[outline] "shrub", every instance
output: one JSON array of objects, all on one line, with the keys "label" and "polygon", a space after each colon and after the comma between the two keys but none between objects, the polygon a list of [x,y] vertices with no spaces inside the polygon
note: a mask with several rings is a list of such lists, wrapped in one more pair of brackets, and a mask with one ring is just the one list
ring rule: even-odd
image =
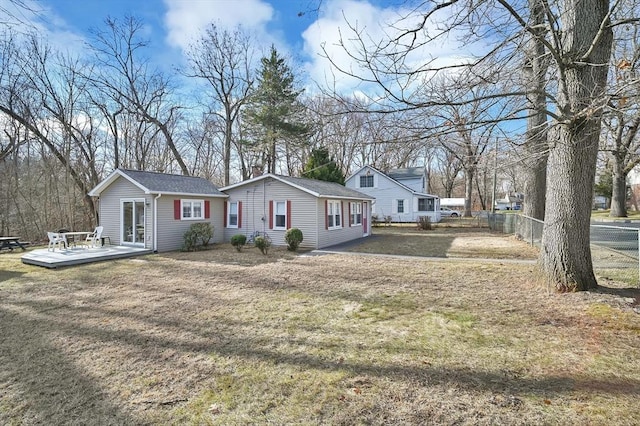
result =
[{"label": "shrub", "polygon": [[371,222],[373,227],[375,227],[379,226],[380,221],[378,215],[376,214],[372,214],[371,217]]},{"label": "shrub", "polygon": [[385,226],[390,226],[392,220],[392,216],[388,215],[390,216],[384,216]]},{"label": "shrub", "polygon": [[195,251],[199,245],[206,247],[213,236],[214,230],[210,223],[193,223],[185,233],[183,237],[184,242],[183,247],[183,251]]},{"label": "shrub", "polygon": [[296,251],[303,240],[303,234],[301,230],[297,228],[292,228],[287,230],[285,234],[285,240],[288,246],[288,251]]},{"label": "shrub", "polygon": [[241,234],[237,234],[232,236],[230,241],[233,247],[234,246],[238,252],[240,252],[246,243],[247,238],[245,235]]},{"label": "shrub", "polygon": [[417,220],[417,223],[418,229],[423,230],[430,230],[432,229],[432,225],[430,219],[430,217],[426,216],[419,216]]},{"label": "shrub", "polygon": [[269,247],[270,247],[271,243],[270,239],[267,237],[262,236],[258,236],[257,238],[256,236],[254,243],[257,248],[263,253],[261,254],[267,255]]}]

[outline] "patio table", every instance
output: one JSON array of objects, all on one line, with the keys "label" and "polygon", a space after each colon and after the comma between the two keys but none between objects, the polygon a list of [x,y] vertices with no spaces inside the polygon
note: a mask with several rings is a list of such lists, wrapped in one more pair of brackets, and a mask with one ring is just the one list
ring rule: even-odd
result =
[{"label": "patio table", "polygon": [[[67,244],[69,244],[73,243],[75,247],[76,243],[75,237],[76,238],[77,237],[84,236],[86,240],[86,236],[92,233],[91,231],[79,231],[75,232],[67,232],[59,233],[67,238]],[[81,240],[83,239],[78,239]]]},{"label": "patio table", "polygon": [[23,251],[26,250],[25,246],[21,243],[20,242],[20,237],[0,237],[0,250],[7,248],[12,251],[15,247],[20,247]]}]

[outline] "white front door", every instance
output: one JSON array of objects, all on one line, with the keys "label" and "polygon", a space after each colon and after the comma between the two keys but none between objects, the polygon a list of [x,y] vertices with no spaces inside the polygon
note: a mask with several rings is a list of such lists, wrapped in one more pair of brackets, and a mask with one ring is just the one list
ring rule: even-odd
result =
[{"label": "white front door", "polygon": [[145,199],[125,199],[121,201],[121,236],[120,240],[122,245],[129,245],[144,246],[145,238]]}]

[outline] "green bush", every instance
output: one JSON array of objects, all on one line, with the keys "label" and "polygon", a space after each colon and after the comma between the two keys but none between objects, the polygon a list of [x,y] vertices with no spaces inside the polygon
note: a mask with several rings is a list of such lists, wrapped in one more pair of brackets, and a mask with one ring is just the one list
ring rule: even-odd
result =
[{"label": "green bush", "polygon": [[271,245],[271,240],[267,237],[262,236],[258,236],[257,238],[256,236],[254,243],[257,248],[262,252],[262,254],[266,255],[268,254],[268,250]]},{"label": "green bush", "polygon": [[237,234],[232,236],[230,241],[233,247],[234,246],[238,252],[240,252],[246,243],[247,239],[245,235],[241,234]]},{"label": "green bush", "polygon": [[288,251],[296,251],[303,240],[303,234],[301,230],[297,228],[292,228],[287,230],[285,234],[285,240],[288,246]]},{"label": "green bush", "polygon": [[432,229],[432,225],[430,219],[430,217],[426,216],[419,216],[417,220],[417,223],[418,229],[423,230],[430,230]]},{"label": "green bush", "polygon": [[209,223],[193,223],[185,233],[183,237],[184,242],[183,247],[183,251],[194,251],[199,246],[207,247],[214,233],[214,227]]}]

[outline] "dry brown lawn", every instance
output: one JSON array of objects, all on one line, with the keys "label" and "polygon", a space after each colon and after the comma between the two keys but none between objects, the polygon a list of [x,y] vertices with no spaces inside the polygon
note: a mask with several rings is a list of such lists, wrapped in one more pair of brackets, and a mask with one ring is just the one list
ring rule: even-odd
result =
[{"label": "dry brown lawn", "polygon": [[[640,316],[634,310],[640,297],[638,291],[610,281],[600,292],[560,295],[549,292],[536,278],[535,265],[515,262],[395,259],[352,254],[296,255],[278,249],[263,257],[255,248],[237,254],[230,245],[220,245],[206,252],[161,254],[52,271],[20,264],[18,254],[0,254],[0,424],[549,424],[640,424]],[[510,246],[504,253],[528,250],[522,242],[471,231],[496,247]],[[475,254],[471,246],[459,247],[455,236],[447,250]],[[422,250],[426,252],[430,238],[424,238]]]}]

